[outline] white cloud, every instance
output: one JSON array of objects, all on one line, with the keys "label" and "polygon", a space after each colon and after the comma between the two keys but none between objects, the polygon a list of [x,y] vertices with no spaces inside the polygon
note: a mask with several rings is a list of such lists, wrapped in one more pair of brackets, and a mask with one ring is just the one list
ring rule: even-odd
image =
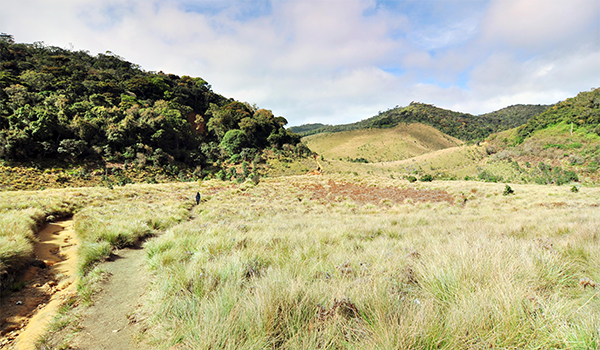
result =
[{"label": "white cloud", "polygon": [[484,20],[484,35],[487,40],[498,40],[511,47],[533,50],[546,49],[560,49],[565,46],[580,45],[594,40],[597,49],[600,32],[599,18],[600,14],[600,1],[594,0],[494,0]]},{"label": "white cloud", "polygon": [[210,83],[215,91],[229,97],[257,104],[287,118],[292,126],[308,122],[345,123],[367,118],[381,110],[418,101],[472,113],[484,113],[516,103],[552,103],[597,85],[600,74],[600,3],[596,0],[523,0],[398,2],[395,7],[377,5],[374,0],[259,0],[165,0],[104,0],[20,0],[3,3],[0,13],[0,30],[14,35],[18,42],[44,41],[51,45],[88,50],[93,54],[109,50],[146,69],[202,77]]}]

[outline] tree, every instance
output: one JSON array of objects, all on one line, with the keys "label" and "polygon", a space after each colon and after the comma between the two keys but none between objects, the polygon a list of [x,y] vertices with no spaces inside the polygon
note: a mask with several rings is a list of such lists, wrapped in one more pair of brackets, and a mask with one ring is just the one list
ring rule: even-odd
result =
[{"label": "tree", "polygon": [[239,154],[239,153],[246,144],[247,140],[245,133],[241,130],[237,129],[227,131],[222,140],[220,146],[226,151],[227,155],[231,156],[235,154]]}]

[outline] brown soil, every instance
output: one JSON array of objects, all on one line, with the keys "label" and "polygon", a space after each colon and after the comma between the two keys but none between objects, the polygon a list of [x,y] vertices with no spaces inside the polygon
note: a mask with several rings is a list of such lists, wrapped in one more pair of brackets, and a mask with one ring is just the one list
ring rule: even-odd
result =
[{"label": "brown soil", "polygon": [[432,190],[408,188],[386,187],[381,188],[343,182],[337,183],[329,179],[328,185],[315,184],[300,186],[303,190],[312,192],[311,199],[319,201],[323,203],[334,202],[342,202],[346,200],[351,200],[360,205],[369,204],[379,205],[383,203],[396,204],[402,204],[407,200],[411,200],[415,202],[438,202],[445,201],[449,203],[453,203],[454,199],[448,192],[441,190]]},{"label": "brown soil", "polygon": [[45,328],[63,302],[75,293],[76,248],[78,241],[72,229],[74,221],[68,220],[60,222],[47,224],[38,235],[39,242],[35,246],[35,254],[37,259],[45,263],[46,267],[31,266],[23,275],[20,281],[25,286],[20,290],[12,293],[0,301],[0,346],[4,349],[34,349],[35,342],[42,334]]}]

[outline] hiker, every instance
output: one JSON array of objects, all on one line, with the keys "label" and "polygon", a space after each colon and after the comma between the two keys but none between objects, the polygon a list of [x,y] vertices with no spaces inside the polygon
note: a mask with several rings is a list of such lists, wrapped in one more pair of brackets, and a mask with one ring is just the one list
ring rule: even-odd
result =
[{"label": "hiker", "polygon": [[200,193],[198,191],[195,197],[197,204],[198,205],[199,205],[201,197]]}]

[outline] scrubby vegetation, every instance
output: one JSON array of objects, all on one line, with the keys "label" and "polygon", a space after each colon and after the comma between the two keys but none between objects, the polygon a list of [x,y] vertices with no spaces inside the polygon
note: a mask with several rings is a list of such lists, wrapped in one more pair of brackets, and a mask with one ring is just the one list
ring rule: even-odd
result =
[{"label": "scrubby vegetation", "polygon": [[0,159],[14,163],[18,161],[44,167],[49,159],[60,160],[62,167],[84,164],[88,167],[102,170],[114,163],[137,168],[156,167],[174,167],[185,176],[199,178],[228,167],[226,163],[239,163],[262,153],[266,149],[295,150],[300,138],[283,127],[288,123],[283,117],[275,117],[271,111],[223,97],[212,91],[211,86],[203,79],[157,72],[148,72],[110,52],[93,56],[85,51],[72,51],[56,47],[47,46],[40,42],[32,44],[15,43],[10,35],[1,35],[0,40]]}]

